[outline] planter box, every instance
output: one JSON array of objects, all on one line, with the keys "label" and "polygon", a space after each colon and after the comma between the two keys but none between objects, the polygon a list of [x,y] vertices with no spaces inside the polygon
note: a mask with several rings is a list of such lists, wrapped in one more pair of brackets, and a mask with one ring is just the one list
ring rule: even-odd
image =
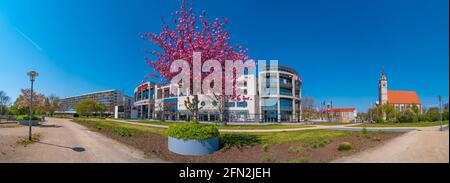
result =
[{"label": "planter box", "polygon": [[[29,121],[27,120],[20,120],[17,122],[21,125],[28,126],[29,125]],[[39,123],[39,121],[37,120],[32,120],[31,123],[32,126],[37,126]]]},{"label": "planter box", "polygon": [[183,155],[199,156],[204,155],[210,154],[218,150],[219,146],[219,138],[213,138],[201,140],[191,139],[179,139],[172,137],[168,136],[168,149],[172,152]]}]

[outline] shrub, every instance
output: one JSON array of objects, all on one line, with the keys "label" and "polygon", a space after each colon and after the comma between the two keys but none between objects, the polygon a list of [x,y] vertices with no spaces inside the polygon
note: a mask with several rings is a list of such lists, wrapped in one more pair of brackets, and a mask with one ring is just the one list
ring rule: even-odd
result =
[{"label": "shrub", "polygon": [[419,120],[416,114],[410,111],[406,111],[402,113],[401,113],[397,119],[400,122],[415,122],[419,121]]},{"label": "shrub", "polygon": [[423,122],[428,122],[432,120],[429,118],[429,116],[422,114],[423,115],[419,115],[418,120],[418,121]]},{"label": "shrub", "polygon": [[352,149],[352,144],[348,142],[344,142],[342,143],[338,146],[338,150],[341,151],[347,151]]},{"label": "shrub", "polygon": [[302,157],[299,158],[291,161],[291,163],[309,163],[309,162],[308,158]]},{"label": "shrub", "polygon": [[296,154],[300,152],[300,149],[295,147],[289,147],[288,150],[288,152],[292,154]]},{"label": "shrub", "polygon": [[[15,119],[17,120],[24,121],[29,120],[29,116],[27,115],[23,115],[19,116]],[[32,116],[32,120],[37,120],[40,119],[36,116]]]},{"label": "shrub", "polygon": [[368,130],[364,127],[362,130],[362,134],[368,134]]},{"label": "shrub", "polygon": [[309,140],[305,142],[304,143],[304,147],[310,147],[314,149],[319,148],[325,147],[327,144],[331,143],[331,140],[327,138],[317,138],[319,139],[315,139]]},{"label": "shrub", "polygon": [[137,131],[132,129],[120,127],[116,127],[112,129],[112,131],[118,134],[123,137],[129,137],[133,136],[136,132]]},{"label": "shrub", "polygon": [[216,126],[212,125],[201,124],[194,122],[188,122],[190,123],[185,123],[175,124],[169,127],[168,131],[167,132],[168,136],[180,139],[193,139],[202,140],[212,138],[219,137],[220,134]]},{"label": "shrub", "polygon": [[384,119],[380,117],[375,119],[375,123],[384,123]]},{"label": "shrub", "polygon": [[267,163],[274,163],[275,161],[272,157],[268,156],[264,158],[264,162]]},{"label": "shrub", "polygon": [[269,144],[265,144],[262,146],[262,150],[265,152],[269,152],[270,148]]}]

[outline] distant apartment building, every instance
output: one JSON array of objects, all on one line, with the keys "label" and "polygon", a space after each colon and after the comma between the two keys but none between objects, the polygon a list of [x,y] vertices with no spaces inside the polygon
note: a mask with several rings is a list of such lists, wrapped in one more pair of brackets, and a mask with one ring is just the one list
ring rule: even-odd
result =
[{"label": "distant apartment building", "polygon": [[82,100],[89,99],[94,100],[106,106],[106,114],[110,115],[114,115],[116,117],[125,118],[129,118],[131,113],[131,108],[133,104],[133,98],[124,94],[118,90],[108,90],[89,93],[73,96],[68,97],[61,99],[60,109],[55,113],[60,114],[76,114],[76,110],[75,108],[77,103]]},{"label": "distant apartment building", "polygon": [[421,113],[423,109],[420,99],[415,91],[388,90],[387,79],[386,75],[385,74],[383,70],[379,81],[379,97],[378,104],[388,104],[394,106],[395,109],[400,112],[403,112],[407,110],[411,110],[413,106],[417,106]]},{"label": "distant apartment building", "polygon": [[[301,98],[301,81],[299,75],[295,70],[288,67],[280,66],[268,66],[265,70],[259,71],[256,75],[245,72],[243,76],[237,78],[237,87],[242,90],[244,94],[241,98],[248,98],[244,101],[228,101],[225,105],[225,121],[242,122],[296,122],[300,121],[301,111],[300,106]],[[187,91],[179,91],[171,93],[173,87],[169,84],[165,85],[158,85],[154,83],[148,82],[136,87],[134,91],[134,104],[132,117],[143,119],[159,119],[163,118],[169,120],[189,120],[191,113],[186,109],[185,102],[188,97],[192,100],[193,96]],[[218,103],[212,94],[207,94],[198,95],[200,103],[199,120],[204,121],[217,121],[219,117]]]},{"label": "distant apartment building", "polygon": [[351,122],[355,122],[356,120],[357,114],[357,110],[354,108],[332,108],[327,111],[331,119],[331,121],[346,123]]}]

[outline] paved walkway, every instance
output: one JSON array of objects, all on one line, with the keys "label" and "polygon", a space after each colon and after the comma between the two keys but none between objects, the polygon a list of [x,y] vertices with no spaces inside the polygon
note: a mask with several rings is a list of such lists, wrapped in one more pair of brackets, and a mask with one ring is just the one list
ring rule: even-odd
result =
[{"label": "paved walkway", "polygon": [[342,158],[334,161],[336,163],[449,163],[449,134],[448,127],[446,131],[439,131],[439,127],[424,127],[417,130],[409,132],[399,137],[392,140],[387,143],[351,156]]},{"label": "paved walkway", "polygon": [[62,119],[48,118],[46,122],[41,126],[33,127],[33,133],[37,133],[41,134],[40,142],[29,145],[25,147],[16,143],[19,137],[25,137],[28,133],[28,127],[24,126],[13,128],[0,128],[0,162],[37,162],[66,163],[89,163],[93,162],[98,163],[133,162],[139,163],[144,162],[164,162],[156,158],[148,159],[143,152],[128,146],[95,132],[90,131],[86,128],[67,119]]}]

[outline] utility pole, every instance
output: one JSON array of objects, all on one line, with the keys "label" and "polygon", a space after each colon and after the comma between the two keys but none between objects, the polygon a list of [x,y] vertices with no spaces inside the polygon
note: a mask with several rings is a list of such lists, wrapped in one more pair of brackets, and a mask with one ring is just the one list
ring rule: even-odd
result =
[{"label": "utility pole", "polygon": [[439,103],[439,107],[440,119],[440,131],[443,131],[443,127],[441,126],[443,125],[442,122],[443,124],[442,117],[442,96],[438,96]]}]

